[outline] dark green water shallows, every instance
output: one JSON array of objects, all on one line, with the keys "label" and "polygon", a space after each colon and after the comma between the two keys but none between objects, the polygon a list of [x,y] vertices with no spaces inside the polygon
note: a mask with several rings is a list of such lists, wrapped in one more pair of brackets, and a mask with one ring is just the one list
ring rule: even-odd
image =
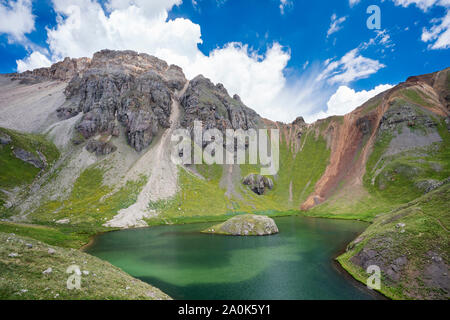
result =
[{"label": "dark green water shallows", "polygon": [[335,265],[334,259],[339,252],[368,225],[362,222],[294,217],[275,218],[280,231],[277,235],[258,237],[238,237],[202,234],[198,232],[214,223],[156,227],[107,233],[99,236],[87,252],[108,261],[134,276],[159,288],[175,299],[370,299],[377,298],[370,291],[352,279]]}]

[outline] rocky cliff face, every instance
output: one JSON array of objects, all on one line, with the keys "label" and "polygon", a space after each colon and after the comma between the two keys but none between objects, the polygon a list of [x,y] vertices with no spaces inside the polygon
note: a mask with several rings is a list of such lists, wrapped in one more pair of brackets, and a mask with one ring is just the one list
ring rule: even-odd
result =
[{"label": "rocky cliff face", "polygon": [[74,75],[66,89],[66,95],[75,107],[66,107],[58,109],[59,116],[63,119],[77,115],[79,112],[83,112],[83,116],[76,128],[86,140],[98,134],[117,136],[119,132],[118,124],[126,128],[126,133],[129,143],[136,151],[140,151],[149,145],[154,137],[161,130],[168,127],[172,101],[176,90],[181,90],[187,81],[181,69],[176,66],[169,66],[163,61],[154,57],[129,51],[121,52],[104,50],[95,54],[87,69],[81,74]]},{"label": "rocky cliff face", "polygon": [[[325,135],[330,144],[331,151],[330,162],[325,172],[315,186],[315,190],[302,205],[302,209],[307,210],[325,201],[338,192],[346,192],[355,196],[363,194],[363,180],[371,176],[373,183],[384,169],[388,168],[393,155],[409,151],[418,156],[420,153],[419,149],[429,147],[434,143],[441,142],[442,138],[438,131],[438,127],[442,125],[442,121],[447,120],[449,116],[447,97],[450,93],[449,81],[450,73],[450,67],[442,71],[427,75],[410,78],[405,82],[373,98],[352,112],[339,119],[329,118]],[[370,157],[377,157],[375,167],[371,168],[371,172],[366,171],[368,162]],[[378,148],[381,154],[373,154],[374,148]],[[340,183],[342,190],[336,190]]]},{"label": "rocky cliff face", "polygon": [[18,74],[12,74],[11,77],[15,80],[19,80],[23,83],[32,83],[39,82],[47,80],[53,80],[68,81],[75,76],[83,73],[90,65],[91,59],[87,58],[72,59],[67,57],[62,61],[55,63],[51,67],[47,68],[40,68]]},{"label": "rocky cliff face", "polygon": [[182,106],[184,110],[184,117],[181,123],[182,127],[192,128],[195,120],[202,121],[204,129],[216,128],[223,132],[227,129],[241,129],[246,130],[251,128],[255,129],[259,126],[260,118],[256,112],[245,106],[238,95],[235,95],[231,98],[222,84],[215,85],[208,79],[200,75],[191,80],[182,100]]}]

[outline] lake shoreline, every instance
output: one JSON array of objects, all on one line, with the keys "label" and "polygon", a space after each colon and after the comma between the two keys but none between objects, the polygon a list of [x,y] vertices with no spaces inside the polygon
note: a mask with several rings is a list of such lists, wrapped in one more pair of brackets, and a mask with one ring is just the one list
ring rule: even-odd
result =
[{"label": "lake shoreline", "polygon": [[[126,230],[134,230],[152,228],[158,226],[192,225],[199,224],[223,222],[230,218],[226,216],[221,216],[216,219],[206,219],[202,221],[201,219],[193,221],[186,220],[181,223],[169,223],[153,224],[143,227],[136,228],[118,229],[100,232],[90,237],[88,242],[79,248],[80,251],[85,252],[93,245],[98,237],[104,234]],[[360,289],[365,288],[365,283],[360,279],[351,273],[351,270],[347,268],[339,258],[346,252],[346,248],[351,241],[350,240],[333,258],[332,263],[341,275]],[[339,220],[357,221],[368,224],[366,228],[353,239],[352,241],[362,234],[370,225],[372,222],[337,215],[334,217],[326,216],[308,215],[301,211],[290,214],[279,215],[275,213],[276,214],[269,215],[274,218],[289,217],[299,217],[309,219]],[[373,296],[379,299],[390,300],[392,299],[379,290],[372,290]]]},{"label": "lake shoreline", "polygon": [[[340,278],[345,280],[348,285],[355,288],[354,290],[360,291],[366,295],[370,295],[374,299],[386,299],[386,297],[379,293],[367,290],[366,286],[355,278],[344,268],[338,263],[337,257],[342,254],[345,250],[346,246],[352,241],[348,240],[343,240],[346,241],[344,245],[339,245],[339,248],[335,249],[328,260],[329,267],[335,270]],[[352,239],[353,239],[363,232],[368,227],[369,223],[362,221],[358,221],[354,219],[332,219],[328,218],[316,219],[321,217],[312,216],[314,217],[307,216],[300,214],[292,214],[288,215],[282,215],[277,217],[276,215],[272,215],[272,217],[277,218],[300,218],[299,221],[304,220],[306,223],[306,225],[317,225],[312,221],[321,220],[326,221],[335,220],[333,221],[342,220],[353,221],[361,223],[360,227],[355,236],[351,235]],[[191,223],[173,224],[167,225],[163,224],[159,225],[152,225],[147,227],[139,228],[133,228],[122,230],[112,230],[105,233],[115,233],[114,231],[138,230],[153,229],[152,227],[157,226],[161,226],[175,227],[183,225],[191,226],[195,229],[194,225],[199,224],[206,224],[210,223],[213,224],[218,221],[215,218],[215,221],[196,221]],[[82,250],[88,250],[99,239],[98,237],[102,234],[98,234],[94,237],[90,239],[89,246],[84,246]],[[321,223],[319,229],[324,227],[323,231],[329,233],[326,231],[328,227],[328,229],[333,232],[333,224],[329,225]],[[188,227],[187,229],[192,231],[183,232],[183,234],[201,234],[200,230],[197,232],[190,230],[193,229]],[[163,227],[162,229],[158,228],[159,230],[154,232],[158,233],[163,232]],[[347,229],[339,229],[338,226],[336,230],[340,230],[341,233]],[[118,239],[118,235],[108,239]],[[158,287],[158,283],[153,283],[151,284]],[[109,261],[106,257],[99,257],[108,261]],[[173,229],[165,231],[171,233]],[[293,222],[289,220],[289,226]],[[120,251],[120,247],[118,247],[116,251]],[[199,230],[203,228],[205,226],[201,226]],[[207,234],[203,234],[204,236],[208,236]],[[223,216],[224,220],[228,217],[224,217]],[[284,224],[286,225],[286,219]],[[140,252],[140,249],[136,250]],[[365,299],[370,299],[368,298],[362,298]],[[110,251],[113,252],[114,250]],[[160,289],[164,290],[163,288]]]}]

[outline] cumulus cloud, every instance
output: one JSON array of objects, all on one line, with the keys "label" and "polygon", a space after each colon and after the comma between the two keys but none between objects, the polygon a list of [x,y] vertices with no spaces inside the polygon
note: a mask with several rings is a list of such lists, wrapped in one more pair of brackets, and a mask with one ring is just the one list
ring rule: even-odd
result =
[{"label": "cumulus cloud", "polygon": [[327,38],[332,34],[338,32],[341,28],[342,30],[342,24],[346,21],[347,17],[343,16],[345,17],[338,18],[334,13],[331,17],[331,22],[329,28],[327,32]]},{"label": "cumulus cloud", "polygon": [[[189,20],[180,18],[167,21],[167,8],[180,2],[175,0],[158,1],[158,5],[151,6],[148,1],[143,1],[142,7],[138,6],[141,1],[125,1],[114,0],[106,4],[110,11],[108,16],[96,1],[88,0],[71,1],[54,0],[54,8],[57,14],[57,26],[47,31],[48,41],[53,61],[62,59],[67,56],[75,57],[90,56],[95,52],[105,48],[114,49],[129,49],[144,52],[165,58],[174,63],[180,63],[186,55],[190,60],[198,53],[197,44],[201,43],[200,27]],[[127,6],[127,2],[133,3]]]},{"label": "cumulus cloud", "polygon": [[17,71],[19,72],[23,72],[29,70],[31,70],[42,67],[47,67],[51,65],[51,61],[43,54],[37,51],[33,51],[28,57],[23,60],[16,60],[17,66]]},{"label": "cumulus cloud", "polygon": [[32,32],[34,29],[34,23],[35,17],[32,13],[32,9],[31,0],[18,0],[4,3],[3,0],[0,4],[0,33],[8,34],[10,42],[23,42],[25,39],[25,34]]},{"label": "cumulus cloud", "polygon": [[352,82],[356,80],[366,78],[372,74],[385,67],[385,65],[376,60],[365,57],[361,55],[358,48],[348,51],[340,60],[329,60],[325,62],[326,66],[323,72],[318,76],[318,80],[327,80],[329,84],[344,84]]},{"label": "cumulus cloud", "polygon": [[291,55],[276,43],[268,49],[264,56],[259,55],[249,49],[247,45],[243,45],[239,43],[230,43],[223,48],[214,50],[207,56],[199,55],[195,61],[185,66],[186,75],[191,78],[200,73],[216,82],[223,83],[231,94],[238,93],[249,106],[258,106],[258,111],[262,113],[267,114],[275,97],[280,93],[285,86],[286,82],[283,72]]},{"label": "cumulus cloud", "polygon": [[311,116],[310,119],[313,120],[324,118],[334,115],[344,115],[352,111],[356,108],[360,106],[368,100],[373,97],[393,87],[392,85],[388,84],[377,85],[374,89],[368,91],[364,90],[360,91],[356,91],[346,86],[340,86],[334,94],[330,98],[327,103],[327,111],[322,111]]}]

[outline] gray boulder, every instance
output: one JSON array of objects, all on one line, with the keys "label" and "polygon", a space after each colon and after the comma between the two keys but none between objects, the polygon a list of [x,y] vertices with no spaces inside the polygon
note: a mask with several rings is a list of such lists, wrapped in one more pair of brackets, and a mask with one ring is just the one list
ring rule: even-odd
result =
[{"label": "gray boulder", "polygon": [[117,150],[117,147],[115,146],[110,142],[104,142],[97,140],[90,140],[86,146],[86,150],[92,153],[95,153],[97,156],[110,154],[111,153]]},{"label": "gray boulder", "polygon": [[243,179],[243,184],[249,186],[250,189],[255,193],[259,195],[261,195],[265,194],[266,190],[270,190],[274,187],[272,179],[258,174],[250,174]]},{"label": "gray boulder", "polygon": [[274,220],[266,216],[255,215],[251,214],[246,214],[234,217],[221,224],[211,227],[203,231],[205,233],[211,233],[227,235],[244,236],[255,236],[270,235],[275,234],[279,232],[278,228]]},{"label": "gray boulder", "polygon": [[428,179],[422,180],[415,182],[415,186],[419,189],[423,191],[424,193],[428,193],[432,191],[449,182],[450,182],[450,178],[448,178],[442,181],[432,179]]},{"label": "gray boulder", "polygon": [[12,140],[9,135],[0,132],[0,145],[6,145],[12,142]]}]

